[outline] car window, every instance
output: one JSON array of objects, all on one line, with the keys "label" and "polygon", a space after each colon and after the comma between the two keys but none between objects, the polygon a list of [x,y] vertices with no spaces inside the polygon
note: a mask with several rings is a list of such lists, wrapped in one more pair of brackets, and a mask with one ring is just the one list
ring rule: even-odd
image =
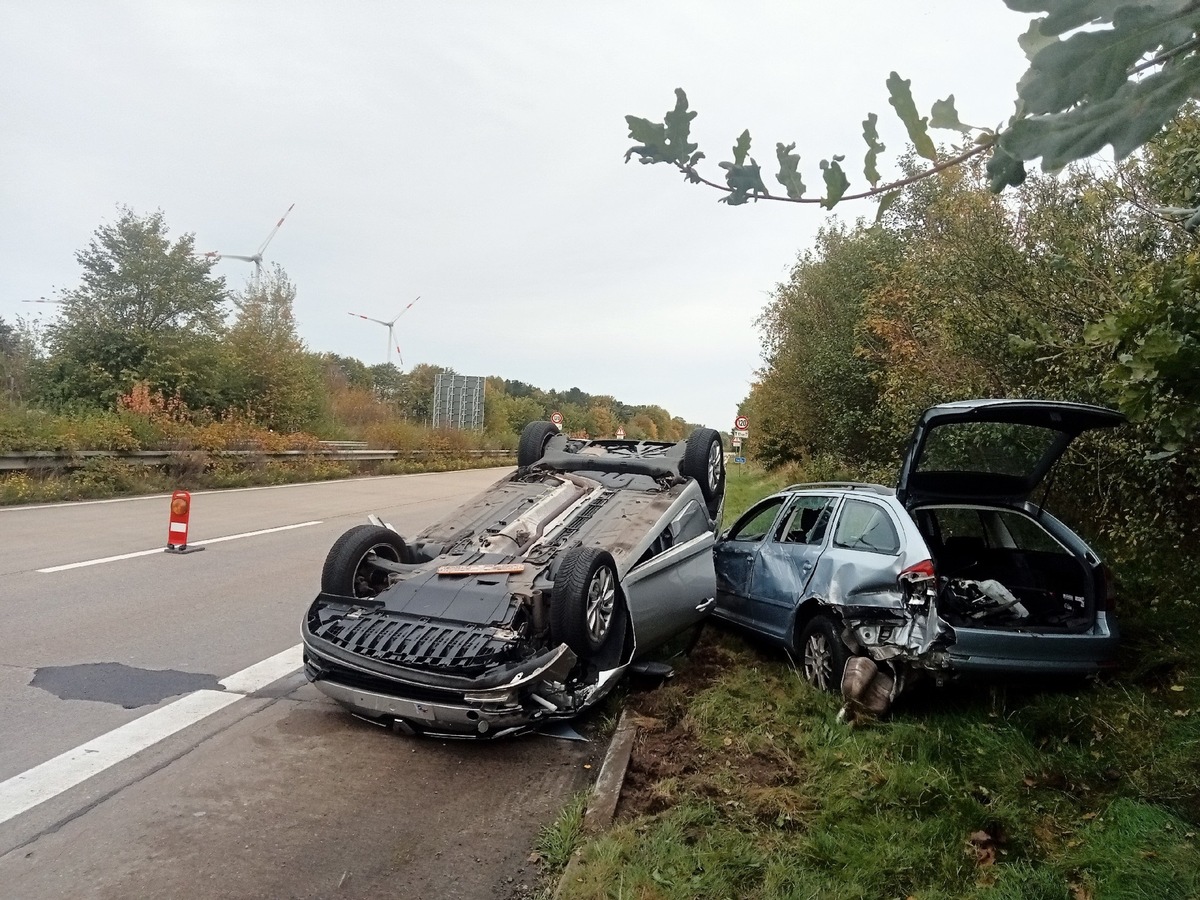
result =
[{"label": "car window", "polygon": [[670,527],[675,543],[683,543],[710,531],[709,521],[705,511],[698,502],[692,501],[672,522]]},{"label": "car window", "polygon": [[769,499],[751,510],[732,528],[727,539],[741,541],[757,541],[762,539],[769,531],[784,501],[782,496]]},{"label": "car window", "polygon": [[936,524],[937,531],[943,543],[951,538],[971,539],[987,544],[987,536],[981,520],[979,510],[970,508],[936,508],[928,511]]},{"label": "car window", "polygon": [[848,498],[840,515],[834,537],[835,546],[851,549],[890,554],[898,553],[900,548],[899,537],[888,513],[884,508],[875,504]]},{"label": "car window", "polygon": [[1012,539],[1014,545],[1017,549],[1063,554],[1070,553],[1038,524],[1027,517],[1014,513],[1000,512],[1000,518]]},{"label": "car window", "polygon": [[776,533],[776,539],[782,543],[805,544],[818,544],[822,542],[835,499],[827,496],[806,496],[794,497]]},{"label": "car window", "polygon": [[1038,524],[1029,518],[1018,513],[1002,510],[946,507],[928,510],[943,548],[954,554],[969,556],[978,554],[985,549],[1001,549],[1006,548],[1065,554],[1070,553]]},{"label": "car window", "polygon": [[965,471],[1026,477],[1032,473],[1063,434],[1058,430],[1031,425],[995,422],[961,422],[933,428],[928,435],[918,466],[918,471]]}]

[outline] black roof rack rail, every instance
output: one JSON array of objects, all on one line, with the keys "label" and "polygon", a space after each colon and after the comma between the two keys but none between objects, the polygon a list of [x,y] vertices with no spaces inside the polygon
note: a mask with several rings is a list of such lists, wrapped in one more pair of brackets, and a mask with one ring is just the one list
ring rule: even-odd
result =
[{"label": "black roof rack rail", "polygon": [[789,485],[781,490],[785,491],[832,488],[870,491],[874,493],[889,496],[894,493],[894,489],[876,484],[852,482],[826,481],[828,482],[818,482],[804,483]]}]

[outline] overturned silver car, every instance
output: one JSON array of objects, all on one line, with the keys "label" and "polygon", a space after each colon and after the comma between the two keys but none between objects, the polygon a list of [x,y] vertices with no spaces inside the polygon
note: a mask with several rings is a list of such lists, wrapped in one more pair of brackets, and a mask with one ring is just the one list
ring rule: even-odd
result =
[{"label": "overturned silver car", "polygon": [[1084,431],[1117,426],[1126,420],[1119,412],[1077,403],[1017,400],[972,400],[928,408],[918,422],[895,489],[869,484],[831,483],[794,485],[747,510],[715,547],[719,599],[714,615],[757,631],[791,650],[812,685],[844,693],[844,714],[882,713],[913,675],[930,675],[938,682],[957,675],[1077,676],[1093,674],[1113,664],[1118,640],[1113,579],[1094,550],[1040,504],[1032,499],[1070,443]]},{"label": "overturned silver car", "polygon": [[322,590],[306,613],[302,627],[305,673],[317,688],[357,714],[405,733],[489,738],[529,731],[548,721],[572,716],[601,700],[634,661],[701,622],[716,599],[712,549],[723,508],[725,476],[723,446],[718,432],[699,428],[681,442],[568,439],[550,422],[533,422],[521,434],[517,469],[443,521],[407,540],[381,523],[359,526],[343,534],[330,550],[322,574]]}]

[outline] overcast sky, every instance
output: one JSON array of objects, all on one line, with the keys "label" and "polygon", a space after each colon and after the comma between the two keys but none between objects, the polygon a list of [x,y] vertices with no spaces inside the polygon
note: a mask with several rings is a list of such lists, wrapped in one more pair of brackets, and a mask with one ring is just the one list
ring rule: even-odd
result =
[{"label": "overcast sky", "polygon": [[[861,121],[869,110],[879,113],[889,163],[905,142],[883,85],[891,69],[910,79],[920,109],[953,91],[962,121],[995,126],[1008,117],[1024,62],[1015,40],[1029,21],[993,0],[541,2],[81,2],[3,0],[0,20],[0,317],[55,315],[55,308],[22,303],[79,283],[75,253],[124,204],[140,214],[162,209],[172,234],[195,233],[197,249],[251,254],[293,201],[296,207],[265,253],[296,282],[299,331],[310,348],[384,362],[387,331],[346,313],[390,319],[418,294],[422,298],[396,325],[406,368],[420,361],[564,390],[574,386],[631,404],[656,403],[689,421],[727,429],[761,362],[755,318],[827,215],[817,207],[768,202],[728,209],[711,189],[687,185],[667,166],[624,165],[627,113],[660,120],[682,86],[699,115],[692,126],[714,180],[738,133],[749,127],[758,161],[773,164],[775,141],[796,142],[811,191],[821,184],[818,160],[839,152],[855,187],[863,186]],[[253,266],[226,258],[215,269],[234,290],[244,286]],[[845,204],[840,216],[873,215],[872,206]]]}]

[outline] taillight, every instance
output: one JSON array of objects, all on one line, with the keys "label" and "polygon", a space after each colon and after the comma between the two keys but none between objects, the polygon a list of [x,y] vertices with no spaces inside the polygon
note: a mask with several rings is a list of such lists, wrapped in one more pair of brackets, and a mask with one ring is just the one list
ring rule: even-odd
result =
[{"label": "taillight", "polygon": [[936,597],[937,589],[936,575],[933,560],[926,559],[904,569],[898,576],[898,580],[907,605],[911,607],[925,607]]},{"label": "taillight", "polygon": [[926,559],[902,570],[899,577],[908,580],[918,580],[924,578],[936,578],[936,573],[934,564],[932,559]]}]

